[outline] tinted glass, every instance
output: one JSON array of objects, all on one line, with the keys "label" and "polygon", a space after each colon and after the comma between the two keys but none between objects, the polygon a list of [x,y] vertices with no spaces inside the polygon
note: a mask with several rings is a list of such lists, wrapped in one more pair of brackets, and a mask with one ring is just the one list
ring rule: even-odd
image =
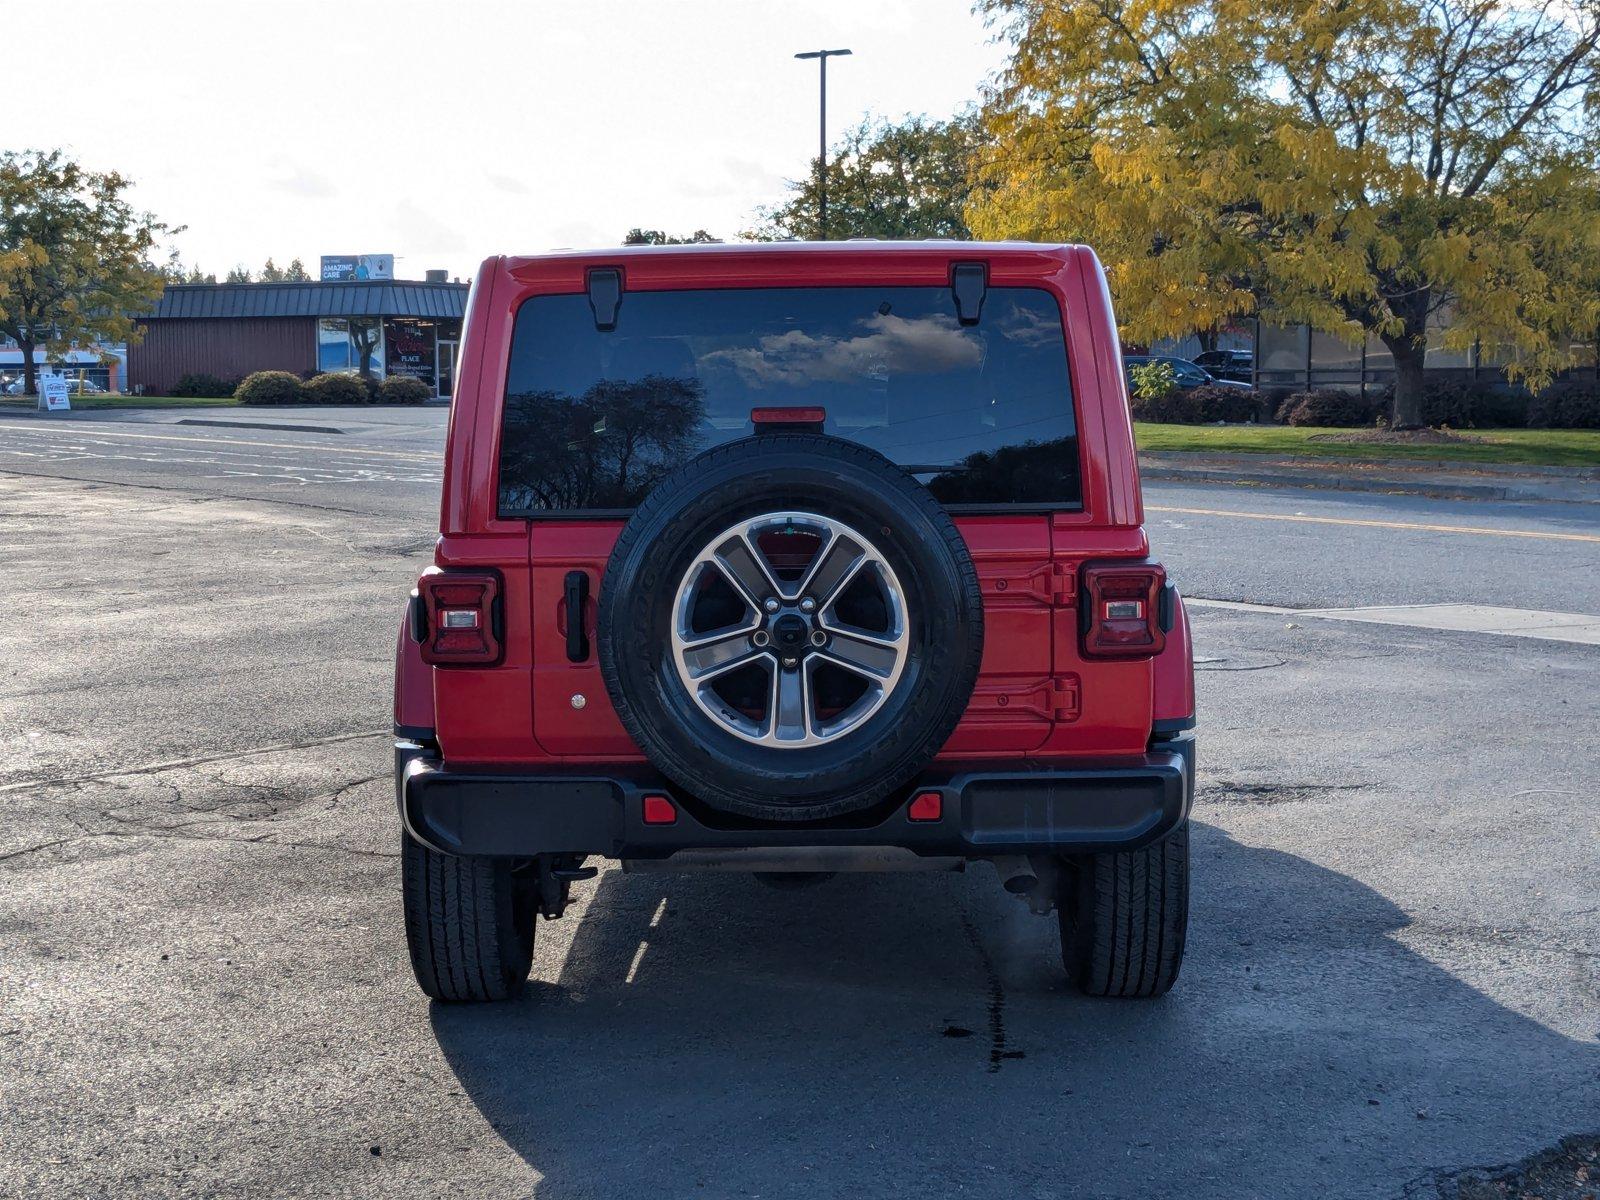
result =
[{"label": "tinted glass", "polygon": [[707,447],[752,434],[752,408],[818,405],[826,410],[825,432],[870,446],[914,473],[945,504],[1075,506],[1080,500],[1078,453],[1060,311],[1051,294],[1037,290],[990,288],[977,326],[960,326],[949,289],[889,287],[626,292],[613,331],[600,332],[584,295],[534,297],[518,309],[511,351],[500,464],[500,511],[505,514],[632,508],[666,472]]}]

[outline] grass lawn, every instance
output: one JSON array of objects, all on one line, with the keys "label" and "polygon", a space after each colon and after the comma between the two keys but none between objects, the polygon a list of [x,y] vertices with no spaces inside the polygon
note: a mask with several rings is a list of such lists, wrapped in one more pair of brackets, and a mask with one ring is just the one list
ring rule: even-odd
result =
[{"label": "grass lawn", "polygon": [[[158,409],[204,407],[237,406],[239,402],[230,397],[148,397],[113,394],[70,396],[72,410],[102,409]],[[0,407],[28,409],[37,407],[37,399],[33,397],[7,397],[0,398]]]},{"label": "grass lawn", "polygon": [[1478,440],[1449,444],[1372,444],[1313,441],[1314,435],[1348,433],[1352,430],[1266,425],[1193,426],[1170,424],[1134,423],[1138,449],[1153,452],[1193,452],[1393,461],[1400,460],[1431,460],[1470,463],[1600,467],[1600,430],[1570,430],[1502,429],[1462,431],[1462,436]]}]

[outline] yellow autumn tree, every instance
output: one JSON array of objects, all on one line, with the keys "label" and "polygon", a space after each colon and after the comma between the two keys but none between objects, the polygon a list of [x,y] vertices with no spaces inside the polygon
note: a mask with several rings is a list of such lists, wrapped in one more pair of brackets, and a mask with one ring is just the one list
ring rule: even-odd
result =
[{"label": "yellow autumn tree", "polygon": [[1600,322],[1600,1],[1579,0],[978,0],[1014,52],[986,98],[984,121],[991,136],[967,216],[976,236],[1088,241],[1107,262],[1125,331],[1136,340],[1182,335],[1247,315],[1307,324],[1355,342],[1375,334],[1394,355],[1396,426],[1420,424],[1427,330],[1446,324],[1445,344],[1458,350],[1479,342],[1507,360],[1509,373],[1539,385],[1585,350]]}]

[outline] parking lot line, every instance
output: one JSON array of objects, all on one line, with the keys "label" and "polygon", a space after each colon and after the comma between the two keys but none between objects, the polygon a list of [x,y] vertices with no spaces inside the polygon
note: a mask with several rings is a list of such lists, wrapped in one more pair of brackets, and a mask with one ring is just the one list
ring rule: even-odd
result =
[{"label": "parking lot line", "polygon": [[259,448],[282,449],[344,455],[360,455],[417,460],[439,463],[443,462],[443,453],[388,451],[340,446],[275,443],[245,439],[234,439],[211,436],[157,435],[95,429],[40,428],[23,431],[38,434],[49,434],[80,438],[109,437],[136,440],[156,440],[185,443],[191,445],[225,444]]},{"label": "parking lot line", "polygon": [[1343,526],[1451,533],[1600,543],[1600,535],[1551,532],[1366,519],[1321,517],[1296,514],[1281,514],[1201,508],[1147,505],[1146,510],[1150,512],[1230,517]]}]

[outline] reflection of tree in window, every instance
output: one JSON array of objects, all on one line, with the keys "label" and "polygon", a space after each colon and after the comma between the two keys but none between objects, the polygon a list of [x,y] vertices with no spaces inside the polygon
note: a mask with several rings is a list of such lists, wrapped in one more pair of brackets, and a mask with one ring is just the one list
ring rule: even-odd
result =
[{"label": "reflection of tree in window", "polygon": [[500,507],[506,511],[624,508],[635,506],[657,482],[698,448],[696,433],[704,417],[703,385],[696,379],[652,374],[630,381],[599,380],[578,397],[550,390],[508,394],[501,458]]},{"label": "reflection of tree in window", "polygon": [[1054,502],[1079,495],[1077,438],[1067,437],[1040,442],[1031,442],[968,455],[959,465],[944,469],[926,483],[933,495],[944,504],[993,504],[999,496],[1011,503]]},{"label": "reflection of tree in window", "polygon": [[372,362],[374,353],[379,344],[381,336],[381,327],[376,319],[366,318],[355,318],[350,320],[349,326],[351,343],[358,357],[358,373],[365,378],[373,377]]}]

